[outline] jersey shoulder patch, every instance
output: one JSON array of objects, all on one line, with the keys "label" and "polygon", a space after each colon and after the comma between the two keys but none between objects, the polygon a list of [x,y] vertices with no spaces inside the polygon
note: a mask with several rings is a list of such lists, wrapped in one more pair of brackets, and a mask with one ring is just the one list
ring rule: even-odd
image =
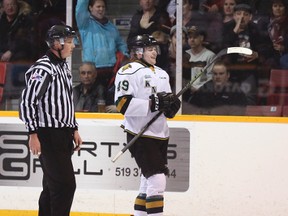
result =
[{"label": "jersey shoulder patch", "polygon": [[121,69],[122,73],[123,72],[128,69],[133,67],[131,65],[129,62],[128,64],[124,65]]},{"label": "jersey shoulder patch", "polygon": [[136,62],[130,62],[132,63],[128,63],[120,68],[118,71],[118,74],[122,75],[127,74],[125,75],[132,74],[133,74],[139,70],[140,69],[145,67],[141,64]]},{"label": "jersey shoulder patch", "polygon": [[48,73],[51,77],[55,76],[55,71],[53,74],[53,70],[51,62],[50,62],[48,57],[46,55],[36,61],[25,73],[25,78],[27,82],[31,77],[31,80],[40,81],[42,81],[44,72],[45,73]]}]

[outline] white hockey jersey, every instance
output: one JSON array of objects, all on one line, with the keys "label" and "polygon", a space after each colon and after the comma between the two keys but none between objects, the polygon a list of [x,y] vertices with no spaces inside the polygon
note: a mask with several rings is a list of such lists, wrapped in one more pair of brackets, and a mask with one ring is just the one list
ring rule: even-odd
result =
[{"label": "white hockey jersey", "polygon": [[[117,73],[115,81],[115,101],[124,96],[132,97],[128,106],[124,114],[124,121],[122,126],[124,127],[125,131],[129,132],[133,134],[137,134],[158,112],[151,112],[149,102],[150,101],[149,96],[156,93],[160,92],[164,92],[171,93],[171,89],[169,81],[169,77],[167,73],[159,67],[155,66],[150,67],[146,65],[139,62],[132,62],[120,68]],[[163,113],[144,133],[143,136],[146,136],[161,139],[167,139],[169,136],[169,131],[166,118]],[[126,102],[126,100],[119,100],[120,106]]]}]

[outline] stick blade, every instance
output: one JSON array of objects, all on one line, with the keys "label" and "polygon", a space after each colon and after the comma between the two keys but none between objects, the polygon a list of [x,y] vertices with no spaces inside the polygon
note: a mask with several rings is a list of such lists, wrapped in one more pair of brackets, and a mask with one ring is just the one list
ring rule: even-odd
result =
[{"label": "stick blade", "polygon": [[227,49],[227,54],[237,53],[239,54],[252,55],[252,50],[248,48],[242,47],[230,47],[228,48]]}]

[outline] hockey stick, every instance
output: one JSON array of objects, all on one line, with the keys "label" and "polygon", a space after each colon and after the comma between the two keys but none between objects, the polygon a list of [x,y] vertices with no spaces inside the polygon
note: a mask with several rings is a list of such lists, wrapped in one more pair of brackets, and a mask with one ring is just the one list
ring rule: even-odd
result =
[{"label": "hockey stick", "polygon": [[[214,62],[221,57],[228,54],[241,54],[250,55],[252,54],[252,50],[247,48],[241,47],[229,47],[224,49],[223,49],[217,53],[217,55],[204,67],[202,71],[198,74],[176,94],[177,97],[181,96],[184,92],[188,90],[199,77],[201,77]],[[143,134],[152,123],[161,116],[163,112],[161,111],[153,117],[142,129],[138,134],[134,136],[132,140],[120,151],[118,152],[112,160],[112,162],[114,162],[128,149],[134,144],[139,137],[143,135]]]}]

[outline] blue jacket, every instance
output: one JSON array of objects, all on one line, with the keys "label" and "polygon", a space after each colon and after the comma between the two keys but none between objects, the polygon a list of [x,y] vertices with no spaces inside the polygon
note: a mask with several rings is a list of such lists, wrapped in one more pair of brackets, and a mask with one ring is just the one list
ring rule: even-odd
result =
[{"label": "blue jacket", "polygon": [[89,0],[83,0],[77,1],[76,10],[76,19],[82,42],[82,62],[94,62],[97,68],[109,67],[113,67],[116,62],[116,52],[119,51],[128,57],[127,45],[121,37],[119,32],[115,25],[109,21],[103,25],[99,22],[92,16],[88,10],[88,4]]}]

